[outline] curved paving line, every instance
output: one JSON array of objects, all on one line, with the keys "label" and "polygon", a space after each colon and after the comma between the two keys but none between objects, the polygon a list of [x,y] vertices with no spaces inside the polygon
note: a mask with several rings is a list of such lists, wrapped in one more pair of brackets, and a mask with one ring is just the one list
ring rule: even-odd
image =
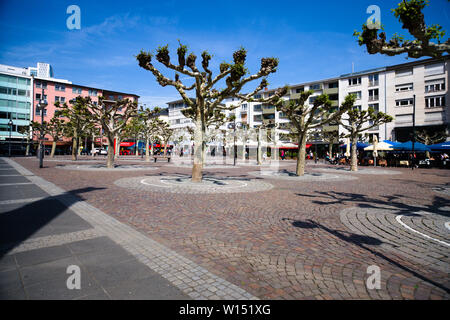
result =
[{"label": "curved paving line", "polygon": [[4,159],[22,174],[26,174],[31,181],[52,196],[57,196],[60,201],[89,223],[99,232],[106,235],[128,251],[140,261],[194,299],[205,300],[211,298],[211,293],[223,300],[255,300],[259,299],[243,289],[217,276],[190,260],[161,244],[140,233],[129,226],[122,223],[98,209],[74,196],[52,183],[34,174],[11,159]]}]

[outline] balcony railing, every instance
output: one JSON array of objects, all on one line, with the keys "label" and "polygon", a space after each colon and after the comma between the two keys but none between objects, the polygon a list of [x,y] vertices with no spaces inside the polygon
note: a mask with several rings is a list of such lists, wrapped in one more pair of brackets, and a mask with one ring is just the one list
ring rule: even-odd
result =
[{"label": "balcony railing", "polygon": [[375,96],[369,96],[369,99],[367,100],[372,101],[376,101],[380,98],[379,97],[378,95],[373,95]]},{"label": "balcony railing", "polygon": [[374,86],[378,86],[379,85],[379,81],[369,81],[369,85],[370,87]]}]

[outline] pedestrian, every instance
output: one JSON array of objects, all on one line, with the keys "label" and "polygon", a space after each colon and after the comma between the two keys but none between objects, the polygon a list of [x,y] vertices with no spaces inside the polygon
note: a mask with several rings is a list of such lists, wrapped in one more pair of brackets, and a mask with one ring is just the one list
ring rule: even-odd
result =
[{"label": "pedestrian", "polygon": [[281,159],[284,160],[285,156],[285,151],[283,150],[281,150]]},{"label": "pedestrian", "polygon": [[183,157],[184,153],[184,149],[182,148],[180,152],[180,157]]}]

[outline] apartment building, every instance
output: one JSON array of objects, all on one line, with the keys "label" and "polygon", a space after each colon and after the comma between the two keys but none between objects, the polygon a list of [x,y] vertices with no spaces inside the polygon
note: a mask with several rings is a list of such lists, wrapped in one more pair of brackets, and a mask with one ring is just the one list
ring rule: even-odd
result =
[{"label": "apartment building", "polygon": [[27,136],[20,133],[21,129],[26,129],[29,125],[33,113],[32,104],[32,96],[33,80],[27,68],[21,68],[3,65],[0,65],[0,143],[10,142],[19,143]]},{"label": "apartment building", "polygon": [[[426,130],[432,132],[449,130],[449,117],[448,98],[449,92],[447,88],[449,60],[447,56],[438,59],[429,59],[348,74],[341,75],[339,95],[341,103],[348,94],[354,94],[357,98],[355,105],[365,110],[371,107],[395,117],[393,122],[375,127],[368,131],[370,136],[376,135],[380,140],[405,141],[411,140],[413,127],[413,115],[415,115],[415,121],[416,130]],[[413,105],[415,96],[415,114]]]},{"label": "apartment building", "polygon": [[[288,100],[298,99],[302,91],[314,90],[307,103],[312,104],[317,96],[324,93],[328,95],[334,107],[338,107],[348,94],[354,94],[356,98],[355,105],[365,111],[370,107],[394,117],[394,121],[390,123],[371,128],[368,132],[370,138],[376,136],[380,140],[406,141],[411,139],[413,121],[413,100],[415,96],[415,120],[416,130],[427,130],[431,132],[447,130],[450,134],[449,123],[450,116],[448,83],[449,75],[449,56],[436,59],[428,59],[345,74],[338,77],[292,85],[288,94],[282,98]],[[254,128],[262,125],[267,126],[276,125],[277,141],[282,145],[290,142],[287,135],[289,131],[289,121],[284,113],[277,110],[273,105],[256,102],[245,102],[233,97],[224,101],[224,105],[237,107],[232,111],[226,111],[227,116],[234,113],[237,122],[244,124],[248,128]],[[180,111],[185,106],[182,100],[169,102],[169,123],[174,128],[194,127],[191,120],[184,117]],[[322,130],[344,132],[343,128],[336,123],[332,123],[323,127]],[[262,91],[256,94],[254,98],[267,98],[274,94],[276,89]],[[221,129],[230,131],[225,124]],[[312,143],[326,143],[319,140]]]},{"label": "apartment building", "polygon": [[[49,121],[54,116],[56,109],[54,104],[58,101],[61,103],[67,102],[79,96],[90,97],[94,102],[98,102],[98,97],[103,96],[110,100],[119,100],[127,98],[134,101],[138,101],[139,95],[108,90],[75,84],[68,80],[53,78],[53,69],[50,64],[38,62],[37,67],[20,68],[11,66],[0,65],[0,141],[9,140],[9,121],[12,120],[13,124],[11,132],[12,140],[16,142],[24,142],[25,136],[19,133],[21,127],[29,127],[31,121],[41,122],[41,111],[37,106],[40,100],[43,99],[47,101],[47,106],[44,111],[44,121]],[[66,138],[58,142],[59,146],[70,146],[70,139]],[[107,139],[96,138],[96,144],[107,145]],[[50,145],[53,139],[47,135],[44,143]],[[99,136],[103,135],[99,127]],[[35,135],[34,140],[39,139]]]}]

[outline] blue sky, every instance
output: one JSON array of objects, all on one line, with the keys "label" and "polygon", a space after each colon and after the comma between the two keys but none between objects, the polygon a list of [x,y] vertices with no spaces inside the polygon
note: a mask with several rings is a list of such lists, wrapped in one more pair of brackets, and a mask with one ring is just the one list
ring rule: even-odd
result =
[{"label": "blue sky", "polygon": [[[208,50],[213,56],[211,63],[213,68],[225,61],[231,61],[233,52],[243,45],[248,51],[248,68],[252,73],[257,72],[261,57],[273,56],[279,58],[280,64],[277,72],[268,78],[271,88],[279,86],[323,79],[351,72],[352,61],[356,71],[411,61],[402,56],[392,57],[377,55],[368,55],[365,48],[358,46],[352,31],[360,28],[367,18],[366,8],[373,3],[381,8],[381,20],[389,37],[395,32],[407,35],[390,11],[401,0],[389,1],[362,0],[324,1],[254,1],[248,0],[232,1],[179,1],[175,0],[145,1],[68,1],[0,0],[0,63],[17,66],[35,66],[37,62],[48,62],[54,67],[55,77],[66,79],[79,84],[138,94],[142,97],[140,101],[148,106],[164,106],[165,102],[179,98],[175,89],[170,87],[163,88],[158,85],[151,73],[138,67],[135,56],[141,49],[154,51],[158,46],[168,44],[175,54],[178,38],[199,56],[203,50]],[[450,3],[446,0],[432,0],[425,11],[427,24],[440,23],[450,34]],[[66,8],[73,3],[81,8],[81,30],[68,30],[66,26]],[[173,72],[167,72],[168,76],[173,77]]]}]

